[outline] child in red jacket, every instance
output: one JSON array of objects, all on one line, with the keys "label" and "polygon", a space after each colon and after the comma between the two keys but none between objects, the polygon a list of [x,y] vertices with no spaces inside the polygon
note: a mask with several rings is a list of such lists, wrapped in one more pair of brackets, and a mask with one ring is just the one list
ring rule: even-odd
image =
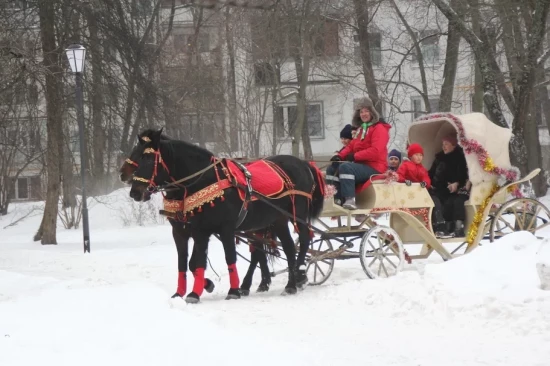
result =
[{"label": "child in red jacket", "polygon": [[431,181],[428,172],[422,164],[423,156],[423,149],[420,145],[415,143],[410,145],[408,148],[408,153],[409,161],[404,161],[397,170],[398,182],[404,182],[408,185],[413,182],[417,183],[421,183],[422,187],[431,188]]},{"label": "child in red jacket", "polygon": [[[424,154],[423,149],[419,144],[413,143],[408,148],[408,153],[409,161],[404,161],[398,169],[396,174],[398,182],[403,182],[409,185],[412,183],[420,183],[422,187],[429,188],[431,187],[431,180],[427,170],[422,164],[423,156]],[[445,221],[443,217],[442,205],[438,197],[429,193],[434,203],[434,208],[432,212],[432,218],[433,230],[436,236],[441,238],[447,236],[445,232]]]}]

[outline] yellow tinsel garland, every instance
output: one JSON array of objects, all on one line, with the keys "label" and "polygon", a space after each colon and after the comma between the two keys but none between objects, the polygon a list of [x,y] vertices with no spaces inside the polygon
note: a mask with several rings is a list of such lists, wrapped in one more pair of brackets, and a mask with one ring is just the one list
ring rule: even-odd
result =
[{"label": "yellow tinsel garland", "polygon": [[492,172],[495,168],[495,165],[492,158],[488,156],[486,159],[484,166],[484,170],[488,172]]},{"label": "yellow tinsel garland", "polygon": [[478,233],[478,229],[483,219],[483,213],[493,197],[498,191],[500,187],[496,182],[487,196],[483,201],[478,209],[475,214],[472,222],[470,225],[466,238],[466,242],[468,243],[468,249],[473,243]]}]

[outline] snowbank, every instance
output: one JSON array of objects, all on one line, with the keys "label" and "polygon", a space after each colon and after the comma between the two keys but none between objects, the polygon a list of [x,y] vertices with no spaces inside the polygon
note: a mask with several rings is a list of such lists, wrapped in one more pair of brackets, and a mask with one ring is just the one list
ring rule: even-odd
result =
[{"label": "snowbank", "polygon": [[[299,353],[285,359],[281,344],[262,344],[260,334],[243,334],[222,328],[183,309],[172,309],[164,291],[150,284],[136,281],[127,285],[91,288],[70,288],[64,283],[59,283],[40,293],[15,301],[0,303],[0,364],[12,366],[37,364],[46,365],[134,365],[221,365],[230,364],[228,358],[242,365],[264,365],[299,364],[306,364]],[[277,358],[270,358],[269,353],[278,352]]]},{"label": "snowbank", "polygon": [[541,288],[544,290],[550,290],[550,242],[549,238],[545,238],[542,242],[537,252],[537,261],[536,265],[537,267],[537,271],[541,284]]}]

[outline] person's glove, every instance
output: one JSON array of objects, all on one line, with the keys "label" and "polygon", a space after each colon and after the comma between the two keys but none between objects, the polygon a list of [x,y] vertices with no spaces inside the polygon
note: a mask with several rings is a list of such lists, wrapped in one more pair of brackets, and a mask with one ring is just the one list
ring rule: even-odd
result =
[{"label": "person's glove", "polygon": [[334,155],[330,160],[332,162],[337,162],[342,160],[338,155]]},{"label": "person's glove", "polygon": [[405,180],[405,184],[408,186],[411,186],[412,182],[409,180]]},{"label": "person's glove", "polygon": [[354,162],[354,153],[351,153],[347,155],[346,160],[352,162]]},{"label": "person's glove", "polygon": [[427,184],[425,183],[427,182],[422,181],[420,184],[421,187],[424,188],[425,188]]}]

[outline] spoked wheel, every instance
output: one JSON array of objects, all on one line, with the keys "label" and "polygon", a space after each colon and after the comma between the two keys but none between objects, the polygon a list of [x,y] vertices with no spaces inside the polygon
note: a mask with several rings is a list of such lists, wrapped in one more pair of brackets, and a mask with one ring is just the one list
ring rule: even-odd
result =
[{"label": "spoked wheel", "polygon": [[389,277],[395,275],[400,272],[403,268],[405,260],[404,249],[402,242],[395,230],[386,226],[377,226],[369,230],[363,237],[360,246],[360,260],[364,271],[370,279],[375,279],[381,277]]},{"label": "spoked wheel", "polygon": [[528,198],[517,198],[503,204],[496,213],[492,221],[490,229],[490,241],[493,242],[494,240],[511,233],[519,231],[528,231],[535,235],[537,232],[550,225],[550,210],[540,202],[534,199]]},{"label": "spoked wheel", "polygon": [[329,255],[333,252],[333,247],[330,239],[316,236],[312,242],[306,258],[307,267],[306,271],[309,283],[308,284],[313,286],[322,284],[328,280],[334,268],[335,259]]}]

